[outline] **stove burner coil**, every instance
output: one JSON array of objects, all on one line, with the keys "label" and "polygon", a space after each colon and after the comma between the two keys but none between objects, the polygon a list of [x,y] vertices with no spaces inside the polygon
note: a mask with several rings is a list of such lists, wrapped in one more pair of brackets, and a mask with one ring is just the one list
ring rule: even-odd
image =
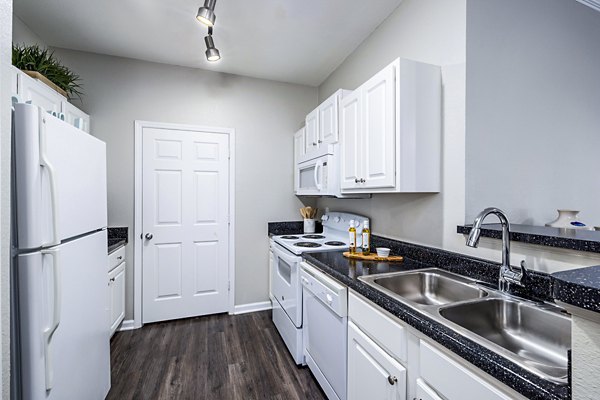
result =
[{"label": "stove burner coil", "polygon": [[309,242],[297,242],[299,243],[294,243],[294,246],[301,247],[310,248],[314,248],[321,247],[322,245],[317,243]]}]

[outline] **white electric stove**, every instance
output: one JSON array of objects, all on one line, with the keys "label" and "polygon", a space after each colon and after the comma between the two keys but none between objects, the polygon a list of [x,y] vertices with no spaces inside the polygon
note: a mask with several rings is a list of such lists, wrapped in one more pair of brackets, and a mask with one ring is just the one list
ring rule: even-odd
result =
[{"label": "white electric stove", "polygon": [[323,227],[323,233],[285,235],[275,236],[271,239],[283,248],[296,255],[300,255],[305,252],[316,252],[336,250],[346,250],[349,246],[349,233],[350,221],[353,220],[359,224],[356,229],[357,231],[357,238],[360,238],[360,234],[365,220],[369,221],[369,218],[356,214],[336,212],[330,212],[323,215],[321,219]]},{"label": "white electric stove", "polygon": [[369,221],[369,218],[356,214],[336,212],[328,212],[322,216],[323,233],[309,234],[282,235],[272,237],[270,244],[271,255],[270,272],[270,296],[273,308],[273,321],[297,364],[305,364],[303,348],[302,322],[302,286],[300,280],[302,253],[347,250],[349,246],[349,233],[350,221],[354,220],[359,223],[357,230],[357,238],[359,237],[365,220]]}]

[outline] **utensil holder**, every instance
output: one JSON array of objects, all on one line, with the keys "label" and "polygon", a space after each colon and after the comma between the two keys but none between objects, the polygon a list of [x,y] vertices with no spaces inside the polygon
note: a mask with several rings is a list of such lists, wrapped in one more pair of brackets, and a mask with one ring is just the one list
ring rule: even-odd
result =
[{"label": "utensil holder", "polygon": [[314,219],[304,219],[304,233],[307,234],[311,233],[315,233],[316,220]]}]

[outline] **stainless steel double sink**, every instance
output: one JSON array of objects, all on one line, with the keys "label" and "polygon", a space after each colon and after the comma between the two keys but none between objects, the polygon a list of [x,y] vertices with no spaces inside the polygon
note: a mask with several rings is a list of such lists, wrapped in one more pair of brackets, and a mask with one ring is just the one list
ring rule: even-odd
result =
[{"label": "stainless steel double sink", "polygon": [[571,346],[571,319],[561,308],[549,303],[538,303],[518,298],[483,286],[475,280],[437,268],[363,276],[358,279],[411,307],[473,341],[505,357],[525,369],[549,381],[563,385],[568,384],[568,357],[567,353]]}]

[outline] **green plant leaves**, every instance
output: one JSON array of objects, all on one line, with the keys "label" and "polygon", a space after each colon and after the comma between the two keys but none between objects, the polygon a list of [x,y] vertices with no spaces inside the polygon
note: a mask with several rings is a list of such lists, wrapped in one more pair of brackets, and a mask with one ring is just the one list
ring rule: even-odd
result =
[{"label": "green plant leaves", "polygon": [[13,45],[12,58],[12,62],[14,66],[22,70],[33,71],[39,72],[59,87],[67,92],[71,99],[74,95],[81,98],[82,91],[81,78],[59,62],[55,57],[53,51],[41,48],[37,45],[28,46],[24,45],[21,46]]}]

